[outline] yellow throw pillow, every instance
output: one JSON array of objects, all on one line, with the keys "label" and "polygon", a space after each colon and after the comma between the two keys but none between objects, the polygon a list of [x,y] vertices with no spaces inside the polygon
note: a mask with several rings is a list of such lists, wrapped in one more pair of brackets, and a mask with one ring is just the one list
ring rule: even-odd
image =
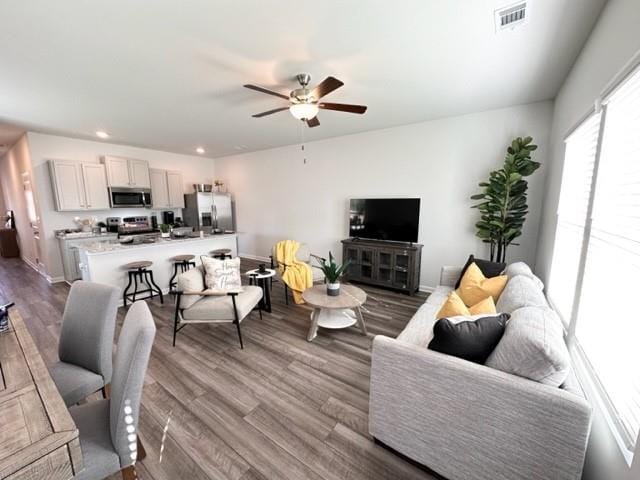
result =
[{"label": "yellow throw pillow", "polygon": [[495,314],[497,313],[495,304],[493,299],[490,295],[488,297],[474,305],[468,308],[470,315],[489,314]]},{"label": "yellow throw pillow", "polygon": [[506,275],[502,275],[490,278],[486,278],[482,272],[476,264],[472,263],[467,269],[461,280],[460,286],[456,291],[458,295],[467,306],[475,305],[489,296],[493,297],[494,304],[496,302],[506,285],[508,278]]},{"label": "yellow throw pillow", "polygon": [[455,291],[454,291],[449,294],[447,299],[436,316],[437,319],[458,316],[468,316],[482,314],[496,314],[496,309],[491,295],[469,308],[465,304]]}]

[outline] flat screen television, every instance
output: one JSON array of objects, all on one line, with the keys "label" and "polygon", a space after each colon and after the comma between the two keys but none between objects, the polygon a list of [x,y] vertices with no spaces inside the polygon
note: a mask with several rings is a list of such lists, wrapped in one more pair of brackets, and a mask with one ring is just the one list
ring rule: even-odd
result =
[{"label": "flat screen television", "polygon": [[414,243],[418,241],[418,235],[420,204],[420,198],[376,198],[372,199],[350,199],[349,230],[350,237],[391,241]]}]

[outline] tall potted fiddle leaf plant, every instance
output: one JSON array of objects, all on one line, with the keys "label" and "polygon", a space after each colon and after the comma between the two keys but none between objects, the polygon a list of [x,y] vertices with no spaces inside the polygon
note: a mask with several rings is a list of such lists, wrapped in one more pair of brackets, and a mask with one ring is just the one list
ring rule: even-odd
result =
[{"label": "tall potted fiddle leaf plant", "polygon": [[540,163],[531,159],[532,152],[537,149],[537,145],[532,143],[532,137],[518,138],[514,139],[508,148],[502,168],[490,172],[488,180],[479,184],[482,190],[470,199],[480,202],[472,206],[480,212],[480,219],[475,225],[477,229],[476,235],[490,245],[490,257],[492,261],[505,262],[507,249],[511,245],[517,245],[514,241],[521,235],[528,211],[527,198],[528,182],[524,178],[531,175],[540,167]]}]

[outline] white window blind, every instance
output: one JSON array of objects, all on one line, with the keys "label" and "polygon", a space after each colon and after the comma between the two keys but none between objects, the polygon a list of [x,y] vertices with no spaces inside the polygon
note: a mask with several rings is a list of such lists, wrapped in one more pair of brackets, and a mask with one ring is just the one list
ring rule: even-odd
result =
[{"label": "white window blind", "polygon": [[637,71],[618,88],[606,102],[606,114],[598,170],[598,176],[593,196],[593,209],[576,324],[576,338],[593,369],[604,392],[613,417],[629,448],[633,448],[640,428],[640,314],[637,309],[640,295],[640,71]]},{"label": "white window blind", "polygon": [[553,257],[547,292],[554,306],[566,325],[570,322],[572,313],[583,243],[592,183],[600,126],[601,115],[594,113],[566,139],[564,164]]}]

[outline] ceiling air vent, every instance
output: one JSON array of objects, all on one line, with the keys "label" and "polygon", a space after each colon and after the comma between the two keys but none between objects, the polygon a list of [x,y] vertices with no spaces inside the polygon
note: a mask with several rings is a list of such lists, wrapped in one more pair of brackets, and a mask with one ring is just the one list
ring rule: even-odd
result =
[{"label": "ceiling air vent", "polygon": [[495,19],[496,33],[504,30],[513,29],[526,23],[528,19],[529,13],[526,2],[520,2],[495,11]]}]

